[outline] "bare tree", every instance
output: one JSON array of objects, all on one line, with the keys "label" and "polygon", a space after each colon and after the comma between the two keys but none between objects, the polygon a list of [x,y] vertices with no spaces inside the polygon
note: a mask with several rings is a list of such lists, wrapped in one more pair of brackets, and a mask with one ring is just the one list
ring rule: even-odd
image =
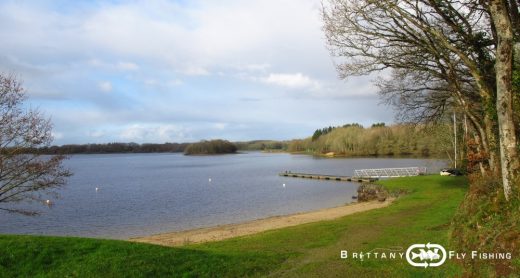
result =
[{"label": "bare tree", "polygon": [[12,75],[0,74],[0,210],[31,215],[37,214],[36,210],[25,209],[18,204],[23,201],[34,201],[44,203],[46,194],[57,195],[55,189],[65,184],[66,178],[72,174],[62,166],[63,156],[42,156],[37,152],[40,147],[49,146],[52,140],[51,130],[52,126],[49,119],[44,118],[38,111],[24,108],[25,92],[20,82]]},{"label": "bare tree", "polygon": [[430,120],[440,117],[448,105],[463,112],[474,129],[483,151],[489,156],[487,161],[491,174],[498,174],[501,168],[506,198],[510,193],[510,183],[519,177],[520,167],[512,104],[512,92],[511,83],[513,38],[520,33],[520,19],[517,0],[390,0],[386,1],[368,0],[327,0],[323,9],[326,36],[333,55],[343,59],[337,67],[341,77],[364,74],[389,69],[393,71],[392,79],[380,81],[381,94],[389,99],[397,102],[407,115],[420,120]]},{"label": "bare tree", "polygon": [[494,108],[495,93],[494,52],[495,42],[487,11],[474,1],[394,0],[385,1],[365,0],[328,0],[324,7],[325,31],[332,54],[343,59],[337,67],[341,77],[364,74],[389,69],[396,71],[401,80],[391,77],[390,82],[405,81],[409,83],[399,87],[394,86],[387,90],[381,90],[389,96],[398,96],[407,101],[409,112],[415,113],[415,118],[426,120],[441,116],[447,105],[454,106],[465,113],[481,139],[482,146],[489,155],[488,164],[491,171],[496,172],[498,168],[497,141],[498,135],[495,122],[496,112]]}]

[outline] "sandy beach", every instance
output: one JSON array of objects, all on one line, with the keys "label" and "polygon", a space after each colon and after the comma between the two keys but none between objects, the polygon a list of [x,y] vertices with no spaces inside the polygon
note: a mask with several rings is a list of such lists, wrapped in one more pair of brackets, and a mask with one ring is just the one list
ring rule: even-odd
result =
[{"label": "sandy beach", "polygon": [[277,216],[241,223],[224,225],[206,228],[160,234],[135,238],[131,238],[130,241],[140,242],[168,246],[180,246],[190,244],[222,240],[242,236],[249,235],[265,231],[325,220],[330,220],[359,212],[385,207],[391,204],[394,199],[389,199],[384,202],[375,201],[359,203],[355,203],[343,206],[304,213],[282,216]]}]

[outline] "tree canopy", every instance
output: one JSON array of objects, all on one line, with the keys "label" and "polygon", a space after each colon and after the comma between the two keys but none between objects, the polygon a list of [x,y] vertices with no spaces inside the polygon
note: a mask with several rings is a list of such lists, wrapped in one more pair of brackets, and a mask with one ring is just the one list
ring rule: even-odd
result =
[{"label": "tree canopy", "polygon": [[463,114],[469,125],[471,135],[477,143],[482,166],[482,175],[498,175],[501,168],[505,195],[510,196],[510,182],[518,177],[520,166],[518,159],[518,142],[516,135],[519,123],[515,123],[512,106],[513,94],[511,85],[512,69],[513,34],[520,34],[517,0],[499,1],[449,0],[445,1],[425,0],[394,0],[384,1],[362,0],[327,0],[323,6],[324,31],[332,54],[338,62],[337,69],[342,78],[379,72],[380,76],[377,82],[382,99],[398,108],[398,117],[405,122],[436,122],[442,120],[448,112]]},{"label": "tree canopy", "polygon": [[189,155],[204,155],[221,154],[236,153],[237,149],[236,145],[228,141],[224,140],[212,140],[208,141],[203,141],[196,143],[191,144],[185,149],[184,154]]}]

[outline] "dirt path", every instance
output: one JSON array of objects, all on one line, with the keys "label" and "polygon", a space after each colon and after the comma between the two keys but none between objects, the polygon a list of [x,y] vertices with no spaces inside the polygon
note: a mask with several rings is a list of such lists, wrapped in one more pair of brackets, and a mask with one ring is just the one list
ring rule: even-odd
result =
[{"label": "dirt path", "polygon": [[333,219],[359,212],[385,207],[391,204],[394,199],[390,199],[384,202],[375,201],[360,203],[356,203],[343,206],[310,212],[284,216],[278,216],[236,224],[223,225],[214,227],[168,233],[136,238],[131,238],[130,241],[141,242],[169,246],[180,246],[188,244],[199,243],[211,241],[217,241],[240,236],[249,235],[265,231],[298,225],[307,223]]}]

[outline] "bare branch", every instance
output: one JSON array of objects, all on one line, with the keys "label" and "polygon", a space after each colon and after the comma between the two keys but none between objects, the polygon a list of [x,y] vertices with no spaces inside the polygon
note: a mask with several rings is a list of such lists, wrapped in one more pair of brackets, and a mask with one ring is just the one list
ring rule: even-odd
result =
[{"label": "bare branch", "polygon": [[41,156],[37,150],[42,147],[49,147],[52,141],[52,126],[49,120],[42,116],[41,112],[34,110],[25,110],[22,105],[25,98],[25,92],[20,82],[12,75],[0,74],[0,202],[3,206],[0,210],[8,212],[19,213],[26,215],[36,215],[36,211],[28,210],[15,206],[15,203],[31,201],[43,202],[45,195],[56,194],[54,190],[65,184],[66,178],[72,174],[62,166],[63,156]]}]

